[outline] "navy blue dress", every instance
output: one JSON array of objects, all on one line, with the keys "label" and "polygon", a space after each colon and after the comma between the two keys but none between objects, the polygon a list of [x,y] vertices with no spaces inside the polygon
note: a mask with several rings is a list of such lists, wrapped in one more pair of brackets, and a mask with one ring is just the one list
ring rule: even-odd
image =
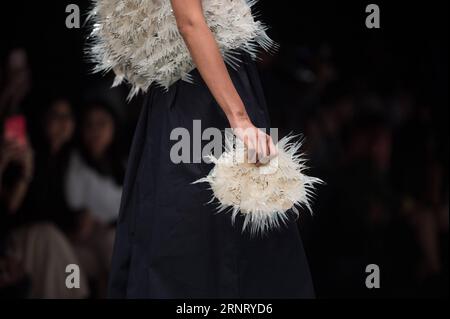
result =
[{"label": "navy blue dress", "polygon": [[[181,298],[311,298],[315,296],[306,258],[295,220],[279,231],[272,231],[265,236],[252,236],[241,231],[241,218],[233,227],[229,213],[216,213],[214,204],[206,204],[212,196],[207,184],[190,184],[209,173],[212,164],[174,164],[170,159],[170,148],[177,141],[170,141],[171,129],[185,127],[192,133],[194,120],[201,120],[202,129],[212,127],[223,129],[229,126],[227,119],[196,70],[191,72],[195,83],[179,81],[172,85],[167,91],[154,85],[149,91],[137,125],[126,174],[109,283],[109,297],[114,298],[150,298],[154,299]],[[243,53],[242,63],[237,70],[229,68],[230,75],[254,124],[258,127],[270,127],[265,101],[256,67],[250,57]]]}]

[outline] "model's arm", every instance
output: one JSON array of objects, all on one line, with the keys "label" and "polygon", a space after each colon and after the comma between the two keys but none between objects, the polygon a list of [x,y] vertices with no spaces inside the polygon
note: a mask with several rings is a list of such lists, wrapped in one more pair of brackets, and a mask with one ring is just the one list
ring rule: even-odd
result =
[{"label": "model's arm", "polygon": [[204,18],[201,0],[171,0],[172,6],[179,30],[190,52],[194,62],[203,79],[217,102],[223,110],[229,121],[230,125],[234,130],[237,136],[241,138],[247,146],[250,155],[254,154],[255,159],[260,162],[263,162],[277,153],[271,137],[259,130],[253,125],[247,113],[244,105],[231,79],[216,41]]}]

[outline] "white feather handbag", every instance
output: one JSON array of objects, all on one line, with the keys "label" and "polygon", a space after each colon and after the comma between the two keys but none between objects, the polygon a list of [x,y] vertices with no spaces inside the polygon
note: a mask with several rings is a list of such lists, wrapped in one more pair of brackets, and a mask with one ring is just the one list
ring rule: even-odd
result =
[{"label": "white feather handbag", "polygon": [[264,233],[272,229],[278,228],[288,221],[288,210],[298,215],[297,206],[303,206],[312,212],[310,201],[314,193],[315,185],[323,183],[321,179],[303,174],[306,168],[304,156],[299,151],[302,144],[300,140],[294,141],[294,136],[286,136],[277,143],[278,155],[267,164],[259,167],[244,160],[245,151],[243,143],[238,143],[229,133],[225,141],[225,150],[218,159],[211,155],[207,158],[215,164],[209,175],[193,183],[209,183],[213,196],[211,202],[218,200],[218,211],[221,212],[226,210],[231,211],[233,224],[238,214],[244,215],[243,230],[249,229],[252,234]]}]

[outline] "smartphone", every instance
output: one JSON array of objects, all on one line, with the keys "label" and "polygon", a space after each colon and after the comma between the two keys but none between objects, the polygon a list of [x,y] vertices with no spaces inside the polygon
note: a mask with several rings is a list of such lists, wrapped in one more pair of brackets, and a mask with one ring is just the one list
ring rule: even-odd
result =
[{"label": "smartphone", "polygon": [[26,120],[23,115],[15,115],[9,117],[5,120],[4,127],[4,137],[3,135],[5,141],[13,141],[21,146],[25,146],[27,142],[27,137]]}]

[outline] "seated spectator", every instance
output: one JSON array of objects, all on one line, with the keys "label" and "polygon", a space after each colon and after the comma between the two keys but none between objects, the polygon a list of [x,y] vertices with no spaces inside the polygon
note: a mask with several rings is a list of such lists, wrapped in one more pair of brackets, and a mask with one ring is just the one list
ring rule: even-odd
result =
[{"label": "seated spectator", "polygon": [[72,211],[67,204],[64,192],[64,178],[67,170],[74,132],[75,126],[75,120],[73,116],[71,103],[66,98],[58,98],[51,103],[43,116],[42,127],[44,138],[42,145],[37,150],[35,157],[35,172],[26,201],[26,209],[22,218],[29,221],[42,221],[51,222],[58,226],[63,231],[68,232],[72,231],[76,228],[78,215],[76,211]]},{"label": "seated spectator", "polygon": [[5,79],[0,88],[0,119],[1,119],[8,115],[19,111],[23,111],[32,86],[30,65],[29,67],[27,52],[21,48],[10,50],[5,66]]},{"label": "seated spectator", "polygon": [[124,164],[117,152],[116,130],[117,124],[113,110],[106,105],[101,103],[94,103],[85,110],[82,118],[81,131],[81,142],[80,151],[73,153],[71,157],[68,174],[66,182],[66,192],[69,205],[74,209],[88,209],[94,218],[103,223],[113,223],[117,218],[119,209],[124,173]]},{"label": "seated spectator", "polygon": [[124,165],[117,153],[116,142],[116,135],[117,123],[114,112],[106,105],[100,102],[91,104],[85,109],[82,116],[81,131],[81,138],[79,150],[72,152],[67,173],[65,189],[68,203],[71,209],[82,211],[79,231],[74,239],[75,248],[81,260],[84,269],[86,269],[90,278],[96,281],[97,291],[100,297],[104,295],[107,285],[107,279],[114,239],[114,230],[112,226],[117,219],[120,203],[124,170]]},{"label": "seated spectator", "polygon": [[38,223],[16,226],[13,217],[22,206],[33,174],[33,152],[28,142],[24,145],[20,144],[13,140],[3,140],[0,146],[0,244],[0,295],[9,296],[36,298],[84,298],[88,296],[89,290],[85,277],[81,274],[80,289],[68,289],[65,282],[66,278],[66,266],[70,264],[79,264],[78,260],[69,243],[60,231],[50,223]]}]

